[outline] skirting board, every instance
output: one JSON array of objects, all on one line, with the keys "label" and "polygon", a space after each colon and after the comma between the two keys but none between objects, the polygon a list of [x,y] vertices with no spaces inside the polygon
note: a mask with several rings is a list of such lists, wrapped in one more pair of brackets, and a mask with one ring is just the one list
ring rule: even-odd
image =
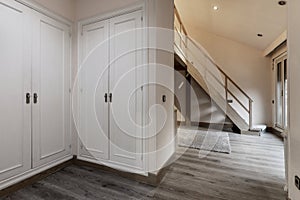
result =
[{"label": "skirting board", "polygon": [[51,164],[48,166],[41,168],[37,170],[32,170],[32,172],[22,176],[21,175],[19,179],[16,179],[10,183],[6,184],[9,186],[0,191],[0,197],[2,197],[12,193],[25,187],[39,181],[56,172],[72,164],[73,162],[72,156],[70,156],[55,163]]},{"label": "skirting board", "polygon": [[[30,174],[19,181],[16,181],[12,184],[4,189],[0,190],[0,197],[3,197],[12,193],[25,187],[33,184],[68,166],[73,165],[83,166],[87,166],[95,168],[124,177],[133,180],[153,186],[158,186],[164,177],[170,165],[166,165],[155,174],[151,173],[148,173],[148,176],[121,171],[103,165],[95,164],[90,162],[79,160],[74,156],[67,159],[62,159],[62,163],[54,164],[43,170],[44,168],[39,169],[42,171],[34,171]],[[168,163],[174,158],[175,154],[166,162]]]},{"label": "skirting board", "polygon": [[[156,173],[148,173],[148,176],[146,176],[139,174],[128,172],[118,170],[107,166],[86,161],[75,158],[73,162],[76,165],[87,166],[99,169],[103,171],[105,171],[109,173],[115,174],[119,176],[133,180],[139,182],[147,184],[153,186],[157,186],[160,184],[166,173],[169,168],[169,165],[164,165],[166,166],[162,168]],[[174,158],[175,154],[171,156],[171,158],[165,163],[168,163]]]},{"label": "skirting board", "polygon": [[272,127],[267,127],[267,130],[266,131],[273,134],[277,136],[283,140],[285,139],[282,137],[282,133],[274,128]]}]

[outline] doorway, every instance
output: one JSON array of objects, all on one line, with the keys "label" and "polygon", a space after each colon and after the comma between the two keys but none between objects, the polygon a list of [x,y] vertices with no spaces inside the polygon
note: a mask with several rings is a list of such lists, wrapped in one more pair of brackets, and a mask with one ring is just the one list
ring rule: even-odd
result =
[{"label": "doorway", "polygon": [[283,130],[287,128],[288,122],[288,92],[287,85],[288,87],[287,64],[287,53],[285,53],[278,57],[274,60],[275,74],[275,83],[276,99],[275,106],[276,114],[275,127],[280,129]]}]

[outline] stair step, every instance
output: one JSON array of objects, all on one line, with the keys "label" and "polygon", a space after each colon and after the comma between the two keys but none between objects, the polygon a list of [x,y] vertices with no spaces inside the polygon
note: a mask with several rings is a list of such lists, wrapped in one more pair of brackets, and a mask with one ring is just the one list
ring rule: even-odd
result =
[{"label": "stair step", "polygon": [[250,130],[243,130],[242,129],[241,134],[246,135],[260,136],[266,131],[267,127],[266,125],[257,125],[253,126]]},{"label": "stair step", "polygon": [[241,130],[241,134],[244,135],[259,136],[263,135],[262,134],[262,132],[255,131],[245,130]]},{"label": "stair step", "polygon": [[267,128],[267,126],[265,125],[257,125],[253,126],[250,130],[250,131],[259,132],[265,132]]}]

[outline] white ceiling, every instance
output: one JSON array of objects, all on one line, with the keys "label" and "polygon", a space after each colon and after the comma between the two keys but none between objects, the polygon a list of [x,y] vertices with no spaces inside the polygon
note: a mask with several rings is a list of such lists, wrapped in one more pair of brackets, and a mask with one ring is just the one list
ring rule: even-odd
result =
[{"label": "white ceiling", "polygon": [[[176,6],[180,14],[188,33],[193,37],[193,35],[197,34],[197,29],[203,30],[221,36],[246,44],[261,50],[265,49],[283,32],[287,29],[287,6],[278,6],[278,0],[175,0]],[[216,5],[220,8],[216,11],[212,10],[214,5]],[[256,35],[262,32],[264,36],[261,38]]]}]

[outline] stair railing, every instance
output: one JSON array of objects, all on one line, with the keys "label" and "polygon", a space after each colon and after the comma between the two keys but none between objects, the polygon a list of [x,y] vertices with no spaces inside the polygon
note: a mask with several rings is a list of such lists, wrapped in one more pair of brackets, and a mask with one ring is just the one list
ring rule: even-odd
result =
[{"label": "stair railing", "polygon": [[[215,62],[203,48],[192,39],[188,35],[186,30],[183,24],[177,9],[175,6],[174,11],[174,20],[175,40],[174,44],[180,55],[185,61],[190,63],[198,69],[200,75],[202,70],[199,70],[200,66],[206,71],[204,73],[208,72],[211,77],[224,89],[225,93],[225,100],[227,105],[231,106],[230,104],[234,102],[228,97],[234,98],[238,104],[247,114],[249,129],[251,129],[253,124],[252,118],[253,114],[253,101],[251,97],[234,81],[223,71],[219,65],[215,63]],[[217,77],[213,71],[217,71],[223,76]],[[197,63],[201,63],[198,67],[191,59],[197,60]],[[201,57],[206,60],[204,61],[198,58]],[[206,66],[206,65],[210,65],[210,69]],[[236,95],[236,91],[241,95]],[[198,54],[196,55],[195,51],[198,51]],[[192,49],[190,45],[192,45]]]}]

